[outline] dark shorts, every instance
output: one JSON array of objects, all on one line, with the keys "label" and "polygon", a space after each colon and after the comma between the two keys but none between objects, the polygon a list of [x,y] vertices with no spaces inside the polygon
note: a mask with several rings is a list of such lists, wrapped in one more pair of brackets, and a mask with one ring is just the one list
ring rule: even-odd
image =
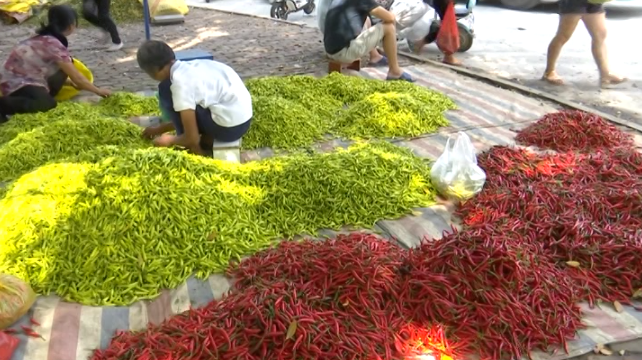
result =
[{"label": "dark shorts", "polygon": [[[242,124],[232,127],[224,127],[219,125],[213,121],[210,110],[197,106],[195,110],[198,129],[200,134],[221,142],[233,142],[240,139],[248,131],[251,124],[251,119]],[[179,112],[174,111],[171,90],[171,80],[165,80],[160,83],[158,88],[159,92],[159,100],[161,108],[169,115],[178,135],[183,133],[183,127]]]},{"label": "dark shorts", "polygon": [[560,15],[569,15],[574,14],[578,15],[591,14],[597,14],[602,13],[605,11],[602,4],[592,4],[585,0],[559,0],[559,9]]}]

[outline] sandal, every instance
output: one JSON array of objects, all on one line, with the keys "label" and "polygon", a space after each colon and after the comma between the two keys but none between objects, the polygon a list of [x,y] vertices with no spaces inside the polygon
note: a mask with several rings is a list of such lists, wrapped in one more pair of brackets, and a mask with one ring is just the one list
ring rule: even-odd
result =
[{"label": "sandal", "polygon": [[406,81],[412,83],[416,82],[415,81],[408,73],[404,72],[403,72],[401,76],[399,78],[395,78],[388,76],[387,76],[386,80],[389,81]]},{"label": "sandal", "polygon": [[389,62],[388,63],[388,59],[386,56],[382,56],[382,58],[378,61],[373,63],[371,62],[370,61],[369,65],[375,67],[381,67],[388,66]]}]

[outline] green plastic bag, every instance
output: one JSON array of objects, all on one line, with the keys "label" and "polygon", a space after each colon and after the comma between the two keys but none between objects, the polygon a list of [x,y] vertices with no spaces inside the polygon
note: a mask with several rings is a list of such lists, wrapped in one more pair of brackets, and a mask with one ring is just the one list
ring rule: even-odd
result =
[{"label": "green plastic bag", "polygon": [[36,299],[36,295],[28,284],[13,276],[5,274],[0,274],[0,330],[5,329],[9,327],[29,311]]}]

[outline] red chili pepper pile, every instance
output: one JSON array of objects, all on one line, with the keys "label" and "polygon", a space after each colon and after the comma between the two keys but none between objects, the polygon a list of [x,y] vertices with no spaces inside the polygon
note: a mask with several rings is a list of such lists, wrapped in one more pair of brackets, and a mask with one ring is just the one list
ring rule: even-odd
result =
[{"label": "red chili pepper pile", "polygon": [[516,138],[517,142],[529,146],[534,146],[559,151],[575,151],[590,152],[596,150],[621,146],[628,147],[632,146],[633,141],[631,136],[619,130],[610,123],[597,115],[575,110],[565,110],[555,113],[547,114],[537,122],[519,133]]},{"label": "red chili pepper pile", "polygon": [[[277,248],[260,253],[243,262],[231,274],[238,280],[235,291],[221,301],[216,301],[201,309],[195,309],[175,317],[161,325],[140,333],[119,333],[106,351],[97,351],[92,359],[135,359],[139,360],[162,359],[218,359],[402,359],[401,353],[411,354],[418,348],[429,349],[431,344],[441,351],[447,351],[442,331],[438,329],[419,330],[404,317],[404,302],[397,297],[401,292],[400,272],[405,255],[402,249],[373,235],[354,234],[323,242],[304,241],[300,243],[288,242],[280,244]],[[419,346],[417,340],[430,341],[429,346]],[[409,342],[407,336],[422,336]]]},{"label": "red chili pepper pile", "polygon": [[[578,302],[602,300],[629,303],[632,296],[642,295],[642,155],[623,139],[628,138],[590,116],[557,118],[555,114],[524,131],[555,137],[592,126],[598,140],[575,138],[549,145],[569,152],[541,154],[513,148],[495,147],[478,158],[488,177],[484,190],[457,210],[465,225],[463,231],[446,234],[442,240],[425,242],[418,248],[407,252],[372,235],[354,234],[327,241],[287,242],[251,257],[231,269],[229,275],[236,279],[235,289],[229,296],[202,309],[192,310],[142,332],[118,334],[107,349],[95,353],[92,360],[259,359],[407,359],[427,351],[442,358],[474,353],[491,360],[521,357],[533,350],[564,346],[582,326]],[[586,149],[597,146],[590,155]]]}]

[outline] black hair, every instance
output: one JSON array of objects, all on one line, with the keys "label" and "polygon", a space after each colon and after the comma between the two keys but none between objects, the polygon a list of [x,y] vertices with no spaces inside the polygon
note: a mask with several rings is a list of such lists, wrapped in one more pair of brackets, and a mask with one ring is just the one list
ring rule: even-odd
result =
[{"label": "black hair", "polygon": [[137,52],[137,61],[140,68],[144,71],[148,73],[158,72],[159,71],[166,66],[171,64],[176,58],[175,53],[169,45],[161,41],[152,40],[148,40],[140,46]]},{"label": "black hair", "polygon": [[67,37],[62,34],[72,26],[78,26],[78,16],[76,10],[67,5],[55,5],[48,9],[48,19],[47,24],[41,24],[41,27],[35,32],[40,36],[49,35],[56,38],[66,47],[68,47]]}]

